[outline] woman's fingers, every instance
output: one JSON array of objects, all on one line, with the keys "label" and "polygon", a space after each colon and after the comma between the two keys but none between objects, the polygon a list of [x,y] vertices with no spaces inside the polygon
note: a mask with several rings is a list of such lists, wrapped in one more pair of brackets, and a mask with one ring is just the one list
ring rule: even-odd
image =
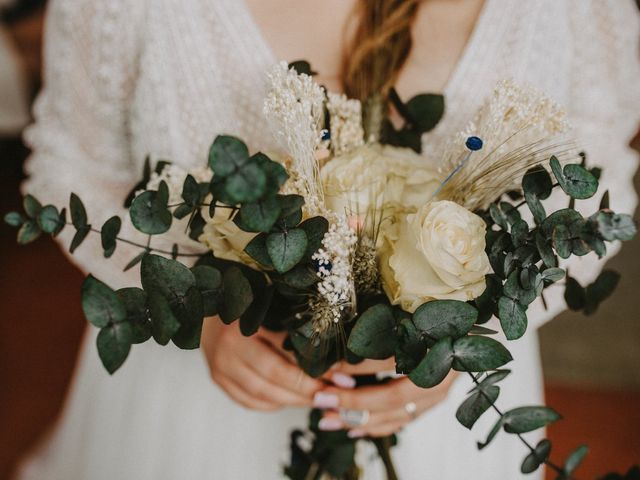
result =
[{"label": "woman's fingers", "polygon": [[329,373],[336,371],[350,375],[366,375],[375,374],[381,372],[395,372],[395,360],[392,358],[384,360],[366,360],[357,364],[353,365],[346,362],[341,362],[337,364],[331,369]]},{"label": "woman's fingers", "polygon": [[296,405],[311,405],[314,395],[325,386],[323,382],[317,379],[314,379],[305,374],[300,368],[283,358],[269,346],[260,340],[256,339],[251,345],[246,345],[246,354],[241,357],[243,363],[259,375],[270,382],[294,393],[303,403],[296,403]]},{"label": "woman's fingers", "polygon": [[222,389],[226,392],[229,397],[237,403],[247,408],[262,411],[274,411],[282,407],[281,405],[257,399],[245,391],[234,379],[218,373],[219,374],[214,374],[214,379]]}]

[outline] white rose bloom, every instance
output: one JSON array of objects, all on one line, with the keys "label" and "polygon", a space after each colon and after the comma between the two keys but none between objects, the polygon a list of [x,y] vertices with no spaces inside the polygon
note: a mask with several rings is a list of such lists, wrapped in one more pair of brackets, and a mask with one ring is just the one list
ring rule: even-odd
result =
[{"label": "white rose bloom", "polygon": [[384,206],[400,207],[404,209],[415,209],[427,203],[440,183],[436,169],[430,166],[426,158],[409,149],[376,144],[361,146],[345,154],[337,156],[326,163],[320,170],[327,206],[335,212],[363,216],[371,209],[378,210]]},{"label": "white rose bloom", "polygon": [[324,190],[326,207],[337,213],[344,213],[349,216],[365,216],[370,209],[376,209],[382,207],[386,179],[388,172],[385,163],[381,159],[379,149],[365,145],[333,158],[326,163],[320,170],[320,176]]},{"label": "white rose bloom", "polygon": [[217,258],[244,263],[249,266],[256,266],[255,262],[249,255],[244,252],[245,247],[257,234],[243,231],[229,218],[229,210],[226,208],[217,208],[212,219],[208,213],[208,208],[203,208],[201,212],[206,223],[203,229],[203,232],[198,239],[199,242],[207,246]]},{"label": "white rose bloom", "polygon": [[384,160],[389,172],[389,182],[385,197],[385,201],[407,209],[416,209],[421,207],[431,200],[432,195],[440,185],[441,180],[436,167],[430,164],[427,158],[408,148],[397,147],[385,145],[379,148],[381,156]]},{"label": "white rose bloom", "polygon": [[491,270],[485,247],[486,224],[481,218],[456,203],[448,201],[439,201],[426,204],[415,213],[400,219],[384,230],[384,241],[380,251],[381,273],[384,289],[392,302],[411,312],[425,302],[437,299],[450,299],[469,301],[481,295],[486,288],[485,277]]}]

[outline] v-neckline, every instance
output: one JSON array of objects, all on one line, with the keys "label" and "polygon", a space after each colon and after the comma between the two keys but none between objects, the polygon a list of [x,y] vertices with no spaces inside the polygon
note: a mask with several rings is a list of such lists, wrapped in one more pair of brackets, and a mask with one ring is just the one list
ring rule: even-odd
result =
[{"label": "v-neckline", "polygon": [[[485,0],[479,13],[471,33],[458,59],[449,76],[441,93],[447,98],[455,95],[460,81],[467,70],[467,66],[473,58],[482,53],[479,39],[484,37],[491,27],[487,21],[492,17],[492,12],[496,7],[498,0]],[[245,17],[245,21],[248,27],[253,33],[252,37],[255,38],[256,47],[262,51],[263,58],[266,63],[272,65],[284,59],[279,59],[275,51],[268,41],[261,27],[250,8],[246,0],[237,0],[240,5],[241,14]]]}]

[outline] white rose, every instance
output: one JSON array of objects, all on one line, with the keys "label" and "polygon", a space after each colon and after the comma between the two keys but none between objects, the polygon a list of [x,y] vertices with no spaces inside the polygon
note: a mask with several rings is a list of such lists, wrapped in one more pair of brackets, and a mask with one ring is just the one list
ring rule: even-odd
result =
[{"label": "white rose", "polygon": [[386,145],[380,147],[380,154],[388,168],[389,176],[387,191],[385,197],[385,201],[405,209],[417,209],[429,202],[433,194],[440,184],[440,176],[435,166],[431,165],[428,159],[409,148],[397,147]]},{"label": "white rose", "polygon": [[450,299],[469,301],[481,295],[486,288],[485,277],[491,270],[485,247],[486,224],[480,217],[452,201],[439,201],[426,204],[415,213],[400,218],[383,232],[384,240],[380,252],[380,269],[384,288],[392,303],[401,305],[403,309],[412,312],[423,303],[436,299]]},{"label": "white rose", "polygon": [[320,175],[325,195],[325,201],[328,208],[337,213],[345,213],[349,216],[365,216],[370,209],[381,208],[388,171],[385,162],[381,160],[379,149],[366,145],[333,158],[323,165],[320,171]]},{"label": "white rose", "polygon": [[222,259],[239,262],[251,266],[256,266],[255,262],[249,255],[244,252],[245,247],[257,234],[243,231],[229,218],[229,209],[218,207],[212,219],[208,213],[208,208],[202,210],[202,215],[206,223],[200,236],[197,240],[207,246],[213,253],[215,257]]},{"label": "white rose", "polygon": [[384,206],[400,207],[404,209],[415,209],[428,202],[440,183],[436,169],[429,165],[427,159],[410,149],[375,144],[362,146],[328,161],[320,170],[327,206],[335,212],[345,212],[349,215],[363,216],[371,209],[378,210]]}]

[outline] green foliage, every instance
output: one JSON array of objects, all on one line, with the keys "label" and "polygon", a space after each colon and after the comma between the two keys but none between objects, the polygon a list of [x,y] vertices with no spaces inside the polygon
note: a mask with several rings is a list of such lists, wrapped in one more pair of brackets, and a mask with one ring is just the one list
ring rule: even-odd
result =
[{"label": "green foliage", "polygon": [[481,336],[466,336],[453,341],[453,350],[454,360],[452,365],[454,369],[458,371],[477,372],[483,372],[499,368],[509,362],[513,359],[508,350],[499,342],[489,337]]},{"label": "green foliage", "polygon": [[596,215],[595,220],[598,231],[606,241],[616,241],[614,240],[628,241],[634,238],[637,232],[637,228],[631,216],[623,214],[614,214],[613,212],[601,211]]},{"label": "green foliage", "polygon": [[[83,203],[79,197],[75,194],[71,192],[70,199],[70,211],[72,223],[77,230],[80,230],[87,226],[87,215],[86,210]],[[28,213],[28,211],[25,203],[25,209]]]},{"label": "green foliage", "polygon": [[414,370],[407,377],[416,385],[423,388],[430,388],[435,386],[442,382],[451,369],[454,359],[454,348],[452,339],[447,337],[440,340],[430,349],[426,355]]},{"label": "green foliage", "polygon": [[20,213],[16,212],[10,212],[6,214],[5,213],[4,219],[5,223],[11,226],[15,227],[19,227],[23,224],[25,220],[24,218]]},{"label": "green foliage", "polygon": [[142,193],[135,197],[129,210],[130,214],[131,220],[136,229],[145,234],[154,235],[165,233],[171,227],[172,221],[172,215],[168,208],[168,188],[164,180],[160,185],[158,191],[153,191],[149,190]]},{"label": "green foliage", "polygon": [[455,339],[466,335],[471,329],[478,317],[478,310],[469,304],[461,301],[453,300],[436,300],[424,304],[417,308],[413,316],[413,323],[417,329],[430,338],[435,340],[439,340],[448,337]]},{"label": "green foliage", "polygon": [[60,215],[57,208],[52,205],[47,205],[41,209],[37,217],[37,222],[40,229],[45,233],[51,234],[55,232],[59,228],[60,220]]},{"label": "green foliage", "polygon": [[471,428],[484,412],[488,410],[497,399],[500,392],[500,388],[494,385],[490,385],[471,394],[460,406],[456,412],[456,418],[462,425],[471,430]]},{"label": "green foliage", "polygon": [[239,267],[229,267],[223,274],[222,282],[225,300],[223,305],[220,311],[220,315],[223,321],[228,324],[240,318],[249,307],[254,299],[253,291],[249,282]]},{"label": "green foliage", "polygon": [[565,476],[567,479],[571,477],[573,473],[581,463],[587,454],[589,450],[586,445],[581,445],[574,450],[567,458],[565,461],[563,468]]},{"label": "green foliage", "polygon": [[167,298],[161,294],[158,290],[150,290],[148,294],[148,302],[152,327],[152,334],[157,343],[161,345],[166,345],[174,334],[180,329],[180,323],[171,309],[171,306]]},{"label": "green foliage", "polygon": [[117,243],[117,237],[120,231],[122,223],[120,218],[117,216],[113,216],[105,222],[101,230],[101,241],[105,258],[109,258],[115,251]]},{"label": "green foliage", "polygon": [[123,322],[126,318],[127,314],[125,306],[114,290],[94,277],[90,275],[83,282],[81,294],[83,311],[86,318],[93,325],[100,328],[105,327],[110,324]]},{"label": "green foliage", "polygon": [[290,270],[303,259],[307,250],[308,242],[306,232],[301,228],[280,232],[270,233],[266,239],[266,245],[269,256],[275,269],[280,273],[284,273]]},{"label": "green foliage", "polygon": [[521,472],[525,474],[531,473],[535,471],[548,459],[551,449],[551,442],[546,439],[542,439],[536,446],[533,452],[529,453],[525,458],[521,466]]},{"label": "green foliage", "polygon": [[364,358],[377,359],[381,360],[390,357],[395,353],[396,347],[396,337],[395,335],[396,323],[390,306],[383,304],[377,304],[366,310],[358,319],[354,327],[349,336],[347,346],[352,352]]},{"label": "green foliage", "polygon": [[539,406],[528,406],[524,407],[520,407],[510,410],[503,415],[503,422],[504,430],[509,433],[520,434],[529,432],[543,427],[560,419],[560,415],[551,408]]},{"label": "green foliage", "polygon": [[585,168],[580,165],[574,164],[565,165],[563,169],[556,157],[552,157],[550,161],[550,165],[556,179],[566,194],[576,199],[587,199],[592,197],[596,192],[598,188],[598,181],[594,175]]},{"label": "green foliage", "polygon": [[130,324],[126,323],[109,324],[101,329],[97,337],[97,347],[99,356],[104,366],[111,375],[124,363],[130,351],[133,340],[133,332]]}]

